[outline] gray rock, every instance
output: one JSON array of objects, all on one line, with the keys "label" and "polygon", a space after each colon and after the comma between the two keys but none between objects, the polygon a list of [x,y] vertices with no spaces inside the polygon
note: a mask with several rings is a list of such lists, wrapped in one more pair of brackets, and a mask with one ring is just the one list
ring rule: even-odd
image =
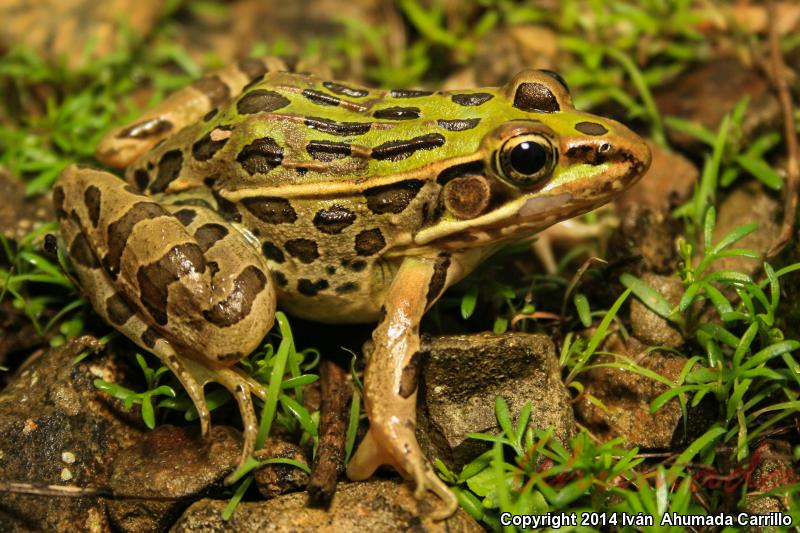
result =
[{"label": "gray rock", "polygon": [[[595,367],[582,374],[579,379],[584,386],[584,392],[575,404],[576,418],[595,435],[604,441],[623,436],[628,447],[638,446],[649,449],[670,447],[681,420],[681,409],[677,399],[671,400],[654,413],[650,413],[650,402],[667,389],[666,385],[633,371],[608,367]],[[666,355],[660,352],[644,353],[646,348],[633,337],[623,341],[618,334],[605,341],[603,351],[627,356],[641,366],[658,373],[674,382],[687,361],[684,357]],[[613,363],[617,359],[610,355],[599,355],[592,364]],[[602,403],[602,407],[589,400],[590,395],[596,398]]]},{"label": "gray rock", "polygon": [[128,532],[163,531],[173,523],[193,500],[209,493],[210,489],[222,487],[222,479],[236,467],[241,452],[242,442],[240,433],[235,429],[225,426],[214,425],[208,438],[204,439],[199,436],[199,427],[178,427],[163,425],[150,432],[140,441],[122,451],[114,462],[111,486],[115,495],[133,496],[110,500],[108,504],[109,514],[116,529]]},{"label": "gray rock", "polygon": [[262,502],[240,502],[229,522],[223,521],[221,514],[227,504],[226,501],[206,499],[197,502],[187,509],[170,531],[177,533],[201,532],[206,533],[236,531],[281,532],[288,531],[299,533],[324,531],[361,533],[418,531],[416,532],[484,532],[483,528],[461,509],[453,516],[444,521],[436,522],[426,516],[436,509],[437,499],[432,495],[422,501],[416,501],[410,484],[394,481],[373,479],[362,483],[340,483],[329,510],[306,507],[307,493],[292,493]]},{"label": "gray rock", "polygon": [[[638,299],[631,299],[630,312],[631,328],[635,337],[646,344],[661,346],[678,347],[685,343],[681,333],[664,318],[653,311]],[[656,290],[673,306],[678,304],[683,293],[683,282],[676,276],[662,276],[645,272],[640,278]]]},{"label": "gray rock", "polygon": [[[109,486],[113,458],[142,435],[144,430],[135,412],[127,412],[119,401],[111,398],[93,386],[94,379],[127,383],[128,368],[121,359],[103,353],[89,358],[74,366],[73,360],[86,346],[97,343],[94,338],[84,337],[73,340],[62,347],[35,354],[20,369],[0,395],[0,477],[3,481],[39,485],[57,485],[72,488]],[[110,531],[105,499],[93,497],[56,497],[0,492],[0,531]]]},{"label": "gray rock", "polygon": [[[748,181],[730,192],[719,205],[717,215],[717,222],[714,235],[716,242],[738,227],[750,223],[757,223],[759,228],[734,244],[731,248],[748,248],[764,255],[770,248],[775,238],[780,233],[781,221],[779,215],[782,209],[781,204],[777,197],[770,195],[760,183],[753,181]],[[733,270],[760,277],[763,276],[762,260],[739,257],[726,257],[714,262],[710,266],[710,271]]]},{"label": "gray rock", "polygon": [[531,428],[554,428],[554,437],[564,444],[575,431],[575,423],[569,395],[561,379],[560,368],[552,341],[546,335],[519,333],[498,334],[482,334],[449,336],[433,338],[423,349],[427,351],[422,363],[420,397],[418,404],[418,440],[429,458],[438,457],[452,469],[458,470],[465,464],[487,449],[487,443],[467,438],[466,433],[474,432],[499,433],[495,413],[495,398],[500,395],[505,399],[514,418],[526,403],[532,403]]}]

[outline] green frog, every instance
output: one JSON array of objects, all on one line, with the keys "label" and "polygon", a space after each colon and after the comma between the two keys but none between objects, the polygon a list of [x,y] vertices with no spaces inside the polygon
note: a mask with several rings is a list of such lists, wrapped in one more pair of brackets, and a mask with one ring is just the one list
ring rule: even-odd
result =
[{"label": "green frog", "polygon": [[296,317],[328,323],[374,323],[374,349],[365,372],[365,404],[371,428],[346,469],[351,480],[367,479],[379,465],[389,464],[415,483],[417,499],[430,492],[442,499],[434,516],[447,517],[457,508],[456,498],[435,474],[414,438],[421,318],[442,294],[498,249],[510,243],[530,240],[542,229],[600,206],[637,181],[648,168],[651,154],[642,139],[620,123],[574,110],[565,82],[554,72],[525,70],[502,87],[455,91],[379,90],[289,72],[277,58],[246,59],[177,91],[132,124],[111,131],[99,145],[96,157],[106,165],[125,169],[125,180],[103,170],[77,165],[65,169],[52,192],[63,241],[84,293],[104,320],[161,360],[176,375],[197,407],[203,434],[208,434],[210,417],[202,389],[209,381],[221,384],[234,395],[244,422],[243,460],[253,452],[257,430],[252,395],[265,399],[265,388],[234,365],[258,347],[273,323],[276,305]]}]

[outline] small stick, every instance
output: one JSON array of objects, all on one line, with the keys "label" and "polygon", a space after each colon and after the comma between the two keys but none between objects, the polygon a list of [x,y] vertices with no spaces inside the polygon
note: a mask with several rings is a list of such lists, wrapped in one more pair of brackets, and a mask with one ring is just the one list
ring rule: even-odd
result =
[{"label": "small stick", "polygon": [[772,81],[777,91],[784,119],[784,126],[787,149],[787,173],[784,194],[784,212],[781,230],[767,254],[768,258],[774,258],[788,243],[792,239],[798,204],[798,188],[800,184],[800,155],[798,151],[798,144],[791,97],[785,74],[785,66],[780,47],[777,26],[777,16],[774,2],[769,1],[767,5],[769,17],[768,33],[771,61]]},{"label": "small stick", "polygon": [[347,372],[333,361],[323,360],[320,365],[321,391],[321,405],[319,429],[319,442],[317,458],[307,488],[309,495],[309,506],[328,508],[335,493],[338,477],[344,470],[346,431],[348,419],[348,404],[352,395],[352,388]]}]

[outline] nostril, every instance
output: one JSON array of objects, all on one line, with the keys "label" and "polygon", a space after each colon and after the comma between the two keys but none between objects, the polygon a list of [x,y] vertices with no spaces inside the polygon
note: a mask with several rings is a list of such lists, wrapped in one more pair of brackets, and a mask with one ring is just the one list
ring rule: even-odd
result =
[{"label": "nostril", "polygon": [[601,153],[609,152],[611,149],[611,145],[608,143],[605,142],[600,145],[597,151]]}]

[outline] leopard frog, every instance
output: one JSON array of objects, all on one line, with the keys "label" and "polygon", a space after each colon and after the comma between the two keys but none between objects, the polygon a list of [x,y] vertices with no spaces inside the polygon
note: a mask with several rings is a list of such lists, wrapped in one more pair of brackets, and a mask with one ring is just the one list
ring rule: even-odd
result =
[{"label": "leopard frog", "polygon": [[365,373],[365,404],[371,428],[347,468],[350,479],[367,479],[380,464],[389,464],[415,482],[417,498],[431,492],[443,500],[435,516],[448,516],[457,506],[455,497],[433,472],[414,437],[421,318],[443,292],[503,245],[532,239],[539,230],[602,205],[636,181],[649,166],[650,154],[642,139],[618,122],[574,110],[565,83],[554,72],[526,70],[501,87],[459,91],[377,90],[287,72],[280,60],[246,59],[178,91],[134,123],[112,131],[100,144],[96,157],[106,165],[125,169],[125,180],[105,171],[77,165],[65,169],[52,192],[63,239],[83,291],[101,317],[144,349],[154,353],[176,374],[197,407],[204,435],[210,430],[203,386],[214,381],[229,389],[238,402],[244,426],[244,458],[252,454],[257,430],[251,395],[266,398],[265,388],[233,365],[258,347],[273,322],[276,305],[295,316],[326,323],[375,323],[374,348]]}]

